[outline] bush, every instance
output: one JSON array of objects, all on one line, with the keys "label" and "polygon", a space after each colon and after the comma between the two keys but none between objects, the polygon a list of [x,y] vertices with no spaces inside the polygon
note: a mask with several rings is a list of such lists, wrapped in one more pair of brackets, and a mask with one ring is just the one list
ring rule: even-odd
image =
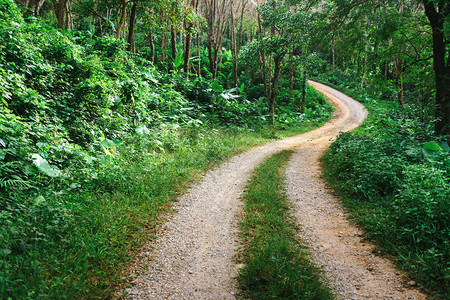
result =
[{"label": "bush", "polygon": [[450,202],[450,153],[448,145],[444,142],[445,137],[437,137],[433,135],[432,125],[421,121],[413,115],[414,109],[401,109],[395,105],[380,101],[372,102],[366,101],[371,113],[362,127],[351,133],[344,133],[339,136],[323,159],[327,178],[339,192],[347,196],[345,202],[359,222],[365,227],[368,235],[377,241],[382,248],[397,257],[397,261],[427,288],[442,295],[448,293],[450,268],[448,264],[450,249]]}]

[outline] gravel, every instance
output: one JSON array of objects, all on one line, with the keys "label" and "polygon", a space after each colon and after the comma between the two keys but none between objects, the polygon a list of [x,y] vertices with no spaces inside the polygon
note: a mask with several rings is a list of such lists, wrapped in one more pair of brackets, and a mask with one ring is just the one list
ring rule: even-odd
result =
[{"label": "gravel", "polygon": [[[234,299],[239,292],[234,279],[237,274],[238,268],[233,259],[239,245],[237,232],[242,208],[240,197],[253,170],[268,157],[282,150],[295,149],[296,153],[293,157],[287,171],[289,186],[289,193],[295,202],[297,216],[304,231],[304,237],[309,243],[317,264],[324,266],[329,280],[335,287],[340,299],[409,299],[397,271],[384,259],[372,255],[373,246],[362,243],[359,239],[361,233],[346,221],[345,216],[336,199],[332,197],[321,180],[319,166],[317,160],[329,144],[331,139],[341,131],[350,130],[362,122],[367,114],[362,105],[317,83],[309,82],[325,93],[338,108],[335,118],[322,127],[307,133],[267,144],[250,150],[234,157],[217,168],[210,171],[179,200],[175,208],[176,212],[159,232],[156,240],[149,241],[131,267],[134,271],[134,279],[127,291],[127,299]],[[423,299],[418,292],[411,295],[412,299]]]}]

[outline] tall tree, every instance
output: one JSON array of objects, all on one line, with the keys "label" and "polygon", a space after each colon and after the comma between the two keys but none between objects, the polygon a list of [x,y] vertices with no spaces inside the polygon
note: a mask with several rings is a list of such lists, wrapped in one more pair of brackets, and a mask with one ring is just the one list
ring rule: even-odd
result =
[{"label": "tall tree", "polygon": [[[431,0],[423,0],[426,15],[432,28],[433,46],[433,66],[435,75],[436,93],[435,99],[436,103],[436,115],[437,119],[435,123],[435,131],[440,134],[450,134],[450,39],[449,29],[450,23],[449,17],[450,9],[450,2],[446,0],[433,1]],[[447,25],[446,32],[443,24]]]},{"label": "tall tree", "polygon": [[131,10],[129,22],[128,35],[127,43],[128,42],[127,50],[133,53],[136,51],[135,46],[135,26],[136,16],[137,12],[138,0],[133,0],[132,2],[133,4]]},{"label": "tall tree", "polygon": [[277,97],[279,82],[284,67],[289,65],[293,58],[288,60],[289,52],[294,56],[303,55],[304,44],[308,42],[308,27],[313,25],[310,12],[306,10],[303,1],[281,1],[271,0],[266,2],[258,8],[260,15],[260,30],[259,37],[242,48],[242,56],[250,61],[254,61],[256,57],[259,57],[261,62],[260,66],[262,74],[266,95],[268,99],[269,109],[273,125],[275,121],[275,106]]},{"label": "tall tree", "polygon": [[208,55],[210,66],[210,70],[214,79],[217,75],[217,71],[219,60],[219,52],[222,46],[224,32],[226,27],[226,19],[229,15],[229,12],[233,5],[233,0],[205,0],[204,5],[205,3],[204,15],[207,21],[207,31]]}]

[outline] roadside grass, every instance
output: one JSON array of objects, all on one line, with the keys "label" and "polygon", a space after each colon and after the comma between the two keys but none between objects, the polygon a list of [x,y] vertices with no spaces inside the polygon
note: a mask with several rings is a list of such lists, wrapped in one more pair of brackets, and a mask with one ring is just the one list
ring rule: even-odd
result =
[{"label": "roadside grass", "polygon": [[157,136],[135,137],[116,149],[111,163],[95,171],[95,180],[86,180],[80,175],[80,184],[69,191],[39,190],[41,196],[28,203],[26,209],[17,203],[9,203],[8,215],[0,215],[2,222],[9,222],[9,227],[2,227],[1,236],[7,239],[17,238],[15,226],[21,226],[21,240],[19,245],[10,251],[2,250],[0,254],[0,299],[11,297],[16,299],[39,298],[75,298],[79,297],[108,298],[119,289],[127,287],[126,266],[139,250],[143,243],[154,236],[156,228],[171,211],[171,203],[204,172],[235,154],[275,139],[305,132],[324,122],[310,122],[283,131],[267,127],[254,130],[236,128],[228,129],[215,129],[197,128],[159,132]]},{"label": "roadside grass", "polygon": [[286,165],[293,151],[285,151],[274,155],[256,169],[247,186],[243,199],[245,203],[245,216],[240,225],[243,245],[238,254],[238,262],[243,264],[237,277],[244,298],[257,299],[332,299],[332,293],[322,281],[320,270],[312,264],[307,253],[298,236],[299,229],[290,211],[291,205],[284,190],[284,173]]},{"label": "roadside grass", "polygon": [[[369,112],[367,120],[353,132],[340,135],[323,158],[324,175],[327,181],[339,194],[344,204],[356,222],[363,227],[368,238],[379,246],[381,252],[392,256],[399,267],[407,271],[412,278],[434,298],[448,299],[450,292],[450,202],[450,152],[445,146],[445,138],[434,136],[431,124],[422,122],[417,116],[421,112],[412,107],[406,106],[402,108],[395,102],[378,100],[366,95],[353,95],[364,103]],[[436,149],[432,150],[425,145],[434,145]]]}]

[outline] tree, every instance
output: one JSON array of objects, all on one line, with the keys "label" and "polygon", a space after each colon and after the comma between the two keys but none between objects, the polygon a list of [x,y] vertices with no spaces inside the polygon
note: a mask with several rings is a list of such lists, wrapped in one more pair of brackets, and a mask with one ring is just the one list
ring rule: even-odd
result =
[{"label": "tree", "polygon": [[[446,135],[450,134],[450,31],[450,22],[449,18],[450,8],[450,3],[445,0],[434,1],[430,0],[423,0],[426,15],[432,28],[433,46],[433,65],[435,77],[436,91],[435,101],[436,116],[435,129],[436,133]],[[446,28],[443,27],[445,23]]]},{"label": "tree", "polygon": [[260,67],[264,84],[266,97],[268,98],[270,115],[271,115],[273,125],[275,121],[275,106],[278,92],[279,80],[282,75],[282,70],[286,68],[288,69],[297,67],[298,57],[302,56],[306,57],[305,49],[309,39],[309,27],[313,26],[310,13],[305,7],[303,1],[280,1],[273,0],[268,1],[258,8],[260,15],[260,32],[258,38],[252,41],[242,48],[242,60],[250,61],[248,67],[254,67],[256,60],[260,59]]},{"label": "tree", "polygon": [[70,15],[71,4],[72,4],[70,0],[53,0],[53,3],[55,15],[57,20],[57,24],[58,28],[65,29],[69,29],[74,26],[72,26]]},{"label": "tree", "polygon": [[233,0],[207,0],[203,3],[205,4],[204,15],[207,21],[207,32],[208,54],[209,62],[210,66],[210,70],[213,75],[213,79],[216,78],[219,60],[219,52],[222,46],[224,32],[226,27],[226,19],[229,15],[229,12],[232,8],[233,4]]}]

